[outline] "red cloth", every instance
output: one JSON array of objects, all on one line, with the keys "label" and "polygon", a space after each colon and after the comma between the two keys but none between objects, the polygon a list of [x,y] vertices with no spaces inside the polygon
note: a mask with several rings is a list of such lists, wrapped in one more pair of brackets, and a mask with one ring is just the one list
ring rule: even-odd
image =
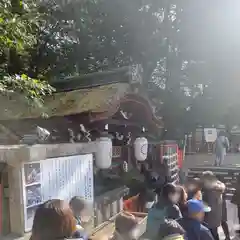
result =
[{"label": "red cloth", "polygon": [[137,211],[138,199],[138,195],[136,196],[134,196],[124,201],[124,204],[123,209],[126,211],[132,212],[136,212]]},{"label": "red cloth", "polygon": [[183,162],[183,150],[178,149],[178,164],[179,168],[182,168]]}]

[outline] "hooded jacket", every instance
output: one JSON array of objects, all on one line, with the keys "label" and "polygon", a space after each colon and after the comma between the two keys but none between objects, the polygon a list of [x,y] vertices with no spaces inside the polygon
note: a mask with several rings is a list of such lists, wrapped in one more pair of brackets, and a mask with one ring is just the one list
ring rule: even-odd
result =
[{"label": "hooded jacket", "polygon": [[207,213],[206,212],[205,219],[206,220],[204,220],[210,229],[218,227],[221,225],[222,215],[222,208],[223,200],[222,195],[225,190],[225,186],[222,182],[218,181],[214,181],[210,183],[204,185],[203,190],[203,201],[207,203],[211,208],[211,212]]}]

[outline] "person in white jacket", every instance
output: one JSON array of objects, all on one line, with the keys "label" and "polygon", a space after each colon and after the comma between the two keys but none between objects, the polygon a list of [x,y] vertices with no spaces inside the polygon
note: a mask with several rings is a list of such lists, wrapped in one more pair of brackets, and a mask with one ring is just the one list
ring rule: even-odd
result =
[{"label": "person in white jacket", "polygon": [[230,144],[229,145],[229,141],[228,139],[224,134],[223,132],[220,132],[218,138],[216,140],[216,144],[215,151],[216,153],[215,166],[221,166],[223,163],[228,149]]}]

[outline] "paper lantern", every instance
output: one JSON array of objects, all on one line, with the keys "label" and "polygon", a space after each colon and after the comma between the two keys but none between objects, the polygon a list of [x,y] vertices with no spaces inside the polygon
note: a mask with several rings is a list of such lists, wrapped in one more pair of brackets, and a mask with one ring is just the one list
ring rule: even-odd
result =
[{"label": "paper lantern", "polygon": [[96,164],[97,168],[103,169],[107,169],[111,167],[112,159],[112,142],[110,138],[106,137],[102,137],[96,140],[96,154],[95,152]]},{"label": "paper lantern", "polygon": [[134,143],[134,148],[135,158],[139,161],[145,161],[147,157],[148,149],[148,140],[144,137],[139,137],[138,139],[137,137]]}]

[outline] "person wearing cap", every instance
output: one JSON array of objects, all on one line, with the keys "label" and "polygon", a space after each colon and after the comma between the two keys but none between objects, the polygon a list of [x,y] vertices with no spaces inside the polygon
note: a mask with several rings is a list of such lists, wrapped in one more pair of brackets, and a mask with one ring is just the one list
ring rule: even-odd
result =
[{"label": "person wearing cap", "polygon": [[189,240],[214,240],[210,230],[205,226],[202,223],[204,219],[205,213],[211,211],[211,208],[204,204],[201,200],[192,199],[187,202],[188,215],[183,217],[183,218],[178,220],[178,222],[183,228],[186,232],[186,238]]}]

